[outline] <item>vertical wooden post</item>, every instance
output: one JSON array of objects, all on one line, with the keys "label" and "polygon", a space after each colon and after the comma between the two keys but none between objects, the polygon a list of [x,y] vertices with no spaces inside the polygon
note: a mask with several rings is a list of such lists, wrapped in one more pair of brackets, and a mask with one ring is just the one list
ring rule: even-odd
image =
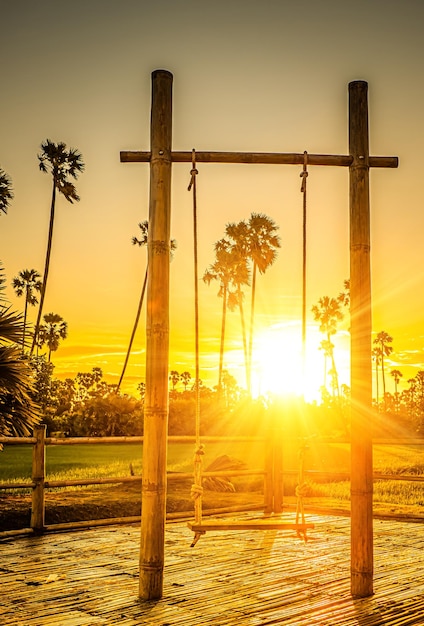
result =
[{"label": "vertical wooden post", "polygon": [[369,162],[367,83],[363,81],[356,81],[349,84],[349,150],[353,160],[350,170],[350,256],[351,338],[351,543],[351,594],[356,597],[365,597],[373,594],[373,529],[372,525],[373,505],[372,431],[371,305],[370,252]]},{"label": "vertical wooden post", "polygon": [[35,484],[32,493],[32,502],[30,526],[35,531],[42,532],[45,524],[45,492],[44,488],[45,478],[45,444],[46,424],[40,424],[34,427],[33,436],[37,439],[33,448],[32,465],[32,480]]},{"label": "vertical wooden post", "polygon": [[274,458],[273,467],[273,490],[274,504],[273,509],[274,513],[282,513],[283,509],[283,435],[284,437],[283,426],[286,422],[286,411],[287,407],[285,402],[280,405],[280,409],[275,416],[274,422],[273,445],[274,450],[273,454]]},{"label": "vertical wooden post", "polygon": [[146,340],[146,387],[144,417],[143,472],[142,487],[142,508],[139,597],[146,600],[160,599],[163,591],[164,550],[165,540],[168,403],[169,312],[170,223],[172,124],[172,74],[164,70],[157,70],[152,73],[150,189],[148,248],[148,269]]},{"label": "vertical wooden post", "polygon": [[273,498],[274,470],[274,461],[273,438],[272,439],[273,429],[269,423],[266,433],[264,463],[265,463],[264,488],[264,510],[265,514],[270,515],[273,511],[273,506],[274,502]]},{"label": "vertical wooden post", "polygon": [[273,406],[269,409],[270,420],[268,425],[265,446],[265,469],[264,492],[264,509],[266,514],[277,513],[281,513],[283,509],[283,462],[282,439],[282,419],[283,415],[282,404],[275,402]]}]

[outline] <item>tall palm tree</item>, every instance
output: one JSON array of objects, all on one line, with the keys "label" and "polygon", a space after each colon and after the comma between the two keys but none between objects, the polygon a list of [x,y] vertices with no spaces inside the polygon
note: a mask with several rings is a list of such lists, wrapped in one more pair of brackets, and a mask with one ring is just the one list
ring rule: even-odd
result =
[{"label": "tall palm tree", "polygon": [[68,328],[67,323],[60,315],[53,313],[44,315],[44,323],[40,325],[38,336],[38,345],[41,347],[46,344],[48,348],[48,362],[51,362],[51,353],[57,350],[61,339],[65,339],[68,333],[67,332]]},{"label": "tall palm tree", "polygon": [[11,201],[13,198],[12,184],[10,178],[3,169],[0,168],[0,213],[2,212],[6,214]]},{"label": "tall palm tree", "polygon": [[234,303],[234,299],[229,301],[230,288],[234,275],[234,255],[228,243],[225,239],[221,239],[215,245],[215,260],[204,273],[203,280],[208,285],[215,280],[219,282],[219,287],[218,296],[223,299],[222,310],[220,348],[218,383],[218,392],[221,393],[222,387],[225,336],[227,307],[233,308]]},{"label": "tall palm tree", "polygon": [[34,292],[40,292],[42,287],[41,275],[35,269],[27,270],[27,269],[19,272],[18,276],[13,278],[12,285],[18,298],[25,294],[25,301],[23,322],[22,345],[22,353],[24,352],[27,321],[27,317],[28,305],[34,306],[39,302]]},{"label": "tall palm tree", "polygon": [[385,374],[385,366],[384,359],[392,353],[393,348],[390,344],[392,343],[393,339],[386,331],[380,331],[376,336],[373,342],[380,354],[381,360],[381,368],[382,376],[383,392],[384,404],[386,408],[386,400],[385,393],[386,395]]},{"label": "tall palm tree", "polygon": [[10,306],[6,306],[2,295],[4,279],[3,268],[0,264],[0,299],[4,304],[0,311],[0,436],[26,436],[30,434],[32,428],[39,420],[39,407],[32,399],[33,387],[33,374],[27,360],[23,359],[20,350],[17,345],[21,342],[23,327],[23,316],[11,310]]},{"label": "tall palm tree", "polygon": [[249,240],[248,236],[249,232],[248,226],[244,220],[237,223],[231,223],[227,224],[225,232],[232,243],[231,248],[234,256],[235,272],[233,279],[235,290],[234,297],[239,308],[240,313],[242,337],[244,354],[246,375],[246,382],[248,393],[250,394],[251,379],[249,357],[247,341],[245,319],[243,303],[244,299],[244,293],[242,290],[242,286],[250,284],[250,273],[248,265],[249,255]]},{"label": "tall palm tree", "polygon": [[52,177],[52,190],[48,239],[40,300],[36,324],[35,325],[31,351],[31,355],[36,344],[42,315],[49,271],[56,203],[56,192],[63,195],[68,202],[72,203],[80,199],[76,192],[76,188],[69,178],[77,179],[79,174],[84,171],[84,164],[82,160],[82,155],[76,150],[71,148],[67,149],[66,144],[62,142],[56,144],[48,139],[41,145],[41,151],[38,157],[40,170],[45,173],[50,173]]},{"label": "tall palm tree", "polygon": [[396,369],[392,369],[390,373],[394,380],[395,388],[395,407],[396,411],[398,410],[399,406],[399,402],[398,385],[400,381],[400,380],[403,375],[401,371]]},{"label": "tall palm tree", "polygon": [[257,272],[264,274],[267,270],[275,261],[277,257],[277,249],[281,247],[281,240],[277,233],[278,227],[273,219],[261,213],[252,213],[248,223],[248,255],[252,262],[252,283],[251,300],[250,323],[249,346],[248,350],[249,368],[249,376],[251,376],[254,324],[255,303],[256,291],[256,282]]},{"label": "tall palm tree", "polygon": [[323,346],[325,349],[325,356],[330,358],[332,366],[333,386],[333,396],[336,392],[339,396],[338,374],[335,362],[334,353],[334,346],[330,339],[337,331],[337,323],[343,319],[342,302],[338,299],[325,296],[319,299],[318,304],[312,307],[312,311],[315,321],[319,322],[319,330],[325,335],[326,340]]},{"label": "tall palm tree", "polygon": [[380,349],[378,348],[373,348],[372,351],[372,360],[374,360],[375,364],[375,368],[376,390],[376,402],[377,410],[379,410],[379,367],[381,363],[381,356]]},{"label": "tall palm tree", "polygon": [[181,373],[180,378],[183,384],[185,392],[187,389],[187,387],[190,382],[192,377],[191,376],[190,372],[186,371],[185,371]]},{"label": "tall palm tree", "polygon": [[175,391],[176,384],[178,383],[181,377],[180,376],[179,372],[175,370],[171,370],[169,374],[169,379],[172,385],[172,391]]}]

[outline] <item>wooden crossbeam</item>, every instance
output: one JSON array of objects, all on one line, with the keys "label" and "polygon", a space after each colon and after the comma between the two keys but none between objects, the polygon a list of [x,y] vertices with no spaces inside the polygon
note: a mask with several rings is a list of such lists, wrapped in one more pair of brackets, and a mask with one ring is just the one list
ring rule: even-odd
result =
[{"label": "wooden crossbeam", "polygon": [[[231,163],[235,164],[239,163],[252,164],[282,164],[303,165],[304,161],[304,153],[268,153],[234,152],[220,152],[196,151],[196,162],[211,163]],[[308,165],[335,166],[341,166],[348,167],[352,165],[353,161],[353,156],[349,155],[340,155],[308,154]],[[125,163],[136,162],[144,162],[146,163],[151,161],[151,151],[120,151],[120,161]],[[369,166],[380,168],[398,168],[398,157],[394,156],[369,156]],[[192,151],[171,151],[170,156],[172,162],[179,163],[192,163]]]}]

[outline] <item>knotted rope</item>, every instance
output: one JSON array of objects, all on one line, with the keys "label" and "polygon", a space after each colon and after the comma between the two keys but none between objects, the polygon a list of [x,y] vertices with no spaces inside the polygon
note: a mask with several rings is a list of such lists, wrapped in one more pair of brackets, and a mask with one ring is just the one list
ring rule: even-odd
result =
[{"label": "knotted rope", "polygon": [[[298,483],[296,487],[295,493],[297,498],[296,515],[296,524],[299,524],[299,519],[301,520],[300,524],[305,524],[305,518],[304,509],[303,498],[308,494],[309,488],[308,484],[304,481],[304,457],[306,448],[306,444],[303,444],[299,451],[299,460]],[[298,538],[302,535],[305,542],[307,541],[307,532],[306,528],[302,531],[298,530],[297,532]]]},{"label": "knotted rope", "polygon": [[307,169],[308,159],[308,152],[304,150],[303,170],[300,175],[302,179],[300,192],[303,194],[303,223],[302,230],[303,234],[302,241],[303,239],[302,257],[303,261],[302,276],[302,354],[303,384],[305,380],[306,358],[306,259],[306,250],[307,228],[306,230],[307,222],[307,181],[308,173]]},{"label": "knotted rope", "polygon": [[195,149],[192,149],[192,168],[190,172],[190,182],[188,186],[188,191],[192,191],[193,196],[193,240],[194,272],[195,316],[195,386],[196,408],[195,413],[196,445],[193,474],[194,478],[194,483],[191,488],[191,496],[194,501],[195,522],[200,524],[202,520],[202,497],[203,493],[202,478],[202,469],[203,463],[204,447],[200,442],[200,390],[199,367],[199,307],[198,284],[198,248],[197,225],[197,187],[196,183],[198,172],[196,165],[196,156]]}]

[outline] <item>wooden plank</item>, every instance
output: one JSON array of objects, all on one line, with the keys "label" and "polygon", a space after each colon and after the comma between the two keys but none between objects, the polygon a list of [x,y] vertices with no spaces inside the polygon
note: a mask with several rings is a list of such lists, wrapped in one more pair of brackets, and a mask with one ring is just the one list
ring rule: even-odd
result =
[{"label": "wooden plank", "polygon": [[[203,541],[194,552],[190,547],[190,532],[185,523],[167,524],[164,597],[156,602],[140,602],[137,595],[139,529],[135,527],[113,527],[18,539],[1,545],[0,582],[2,593],[1,623],[31,626],[56,626],[58,619],[63,626],[93,626],[101,624],[120,626],[171,624],[175,626],[258,626],[265,624],[324,626],[361,626],[422,624],[424,612],[424,583],[422,579],[422,559],[424,536],[416,525],[389,521],[375,521],[375,593],[372,597],[352,600],[349,587],[349,519],[315,515],[310,518],[315,525],[307,543],[296,539],[294,534],[245,532],[216,534],[213,541]],[[251,513],[245,519],[255,519]]]},{"label": "wooden plank", "polygon": [[[303,165],[304,159],[304,153],[289,153],[225,152],[196,151],[196,163],[251,164],[262,164]],[[353,157],[349,155],[340,155],[308,154],[308,165],[335,166],[342,166],[349,167],[352,163]],[[150,162],[152,154],[148,151],[120,151],[120,161],[124,163],[137,162]],[[376,156],[368,158],[370,167],[389,168],[398,168],[398,157],[392,156]],[[192,160],[192,152],[182,151],[171,151],[171,161],[177,163],[190,163]]]}]

